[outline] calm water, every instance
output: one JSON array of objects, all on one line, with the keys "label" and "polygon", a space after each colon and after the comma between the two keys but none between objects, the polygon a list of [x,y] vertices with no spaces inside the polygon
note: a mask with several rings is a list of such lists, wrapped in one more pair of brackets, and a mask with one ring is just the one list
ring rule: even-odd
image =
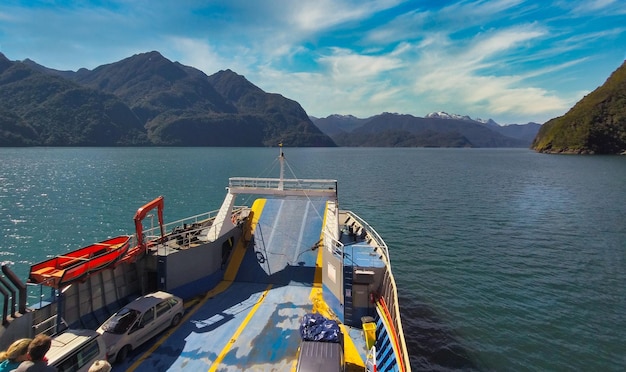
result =
[{"label": "calm water", "polygon": [[[286,149],[287,158],[298,177],[337,178],[342,207],[352,209],[376,228],[389,245],[395,277],[399,285],[405,332],[415,370],[550,371],[565,370],[624,371],[626,362],[626,157],[540,155],[524,149],[336,149]],[[23,278],[30,264],[52,255],[133,230],[132,217],[137,208],[159,195],[165,196],[165,216],[168,221],[219,208],[228,176],[276,176],[276,169],[271,168],[278,149],[184,148],[12,149],[0,148],[0,255]]]}]

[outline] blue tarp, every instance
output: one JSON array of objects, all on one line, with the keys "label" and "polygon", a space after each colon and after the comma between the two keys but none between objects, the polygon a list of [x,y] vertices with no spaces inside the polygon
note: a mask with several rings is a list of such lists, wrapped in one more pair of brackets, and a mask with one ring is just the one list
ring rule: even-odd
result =
[{"label": "blue tarp", "polygon": [[315,341],[339,343],[341,342],[341,331],[336,321],[328,319],[319,314],[314,313],[304,314],[300,324],[300,329],[301,339],[304,341]]}]

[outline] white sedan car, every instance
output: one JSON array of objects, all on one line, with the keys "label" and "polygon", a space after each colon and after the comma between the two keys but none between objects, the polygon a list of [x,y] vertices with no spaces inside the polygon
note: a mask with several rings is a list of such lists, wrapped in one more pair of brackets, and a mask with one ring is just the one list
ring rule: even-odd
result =
[{"label": "white sedan car", "polygon": [[107,360],[121,362],[126,358],[129,352],[141,345],[169,327],[178,325],[183,317],[184,309],[182,299],[166,292],[158,291],[141,297],[131,302],[117,312],[101,325],[97,330],[103,337],[107,350]]}]

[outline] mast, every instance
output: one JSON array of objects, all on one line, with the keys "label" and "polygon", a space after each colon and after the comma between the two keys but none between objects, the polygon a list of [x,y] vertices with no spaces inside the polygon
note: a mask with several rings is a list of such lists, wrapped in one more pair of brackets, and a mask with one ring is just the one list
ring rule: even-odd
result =
[{"label": "mast", "polygon": [[279,154],[280,170],[280,174],[278,187],[279,191],[284,189],[283,179],[284,181],[284,154],[282,150],[282,146],[283,146],[282,142],[280,143],[279,144]]},{"label": "mast", "polygon": [[279,150],[280,174],[278,178],[261,178],[233,177],[229,178],[228,193],[235,195],[257,195],[292,196],[308,196],[325,197],[337,199],[337,180],[323,179],[309,179],[285,178],[285,166],[288,166],[282,147],[284,147],[282,141],[279,145]]}]

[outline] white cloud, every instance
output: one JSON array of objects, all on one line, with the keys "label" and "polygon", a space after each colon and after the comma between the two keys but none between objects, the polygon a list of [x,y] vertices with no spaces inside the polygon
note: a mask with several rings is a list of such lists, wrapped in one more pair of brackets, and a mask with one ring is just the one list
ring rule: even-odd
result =
[{"label": "white cloud", "polygon": [[524,0],[469,1],[461,1],[444,7],[438,10],[432,9],[419,8],[406,12],[368,32],[365,38],[368,42],[377,43],[391,43],[404,40],[419,40],[423,38],[428,38],[430,34],[435,34],[439,33],[450,34],[478,26],[481,27],[497,18],[513,18],[513,13],[511,9],[523,4]]},{"label": "white cloud", "polygon": [[[510,28],[477,35],[466,47],[455,45],[456,49],[452,55],[449,51],[452,41],[425,43],[428,47],[420,50],[421,56],[415,67],[416,75],[414,90],[417,95],[430,98],[442,106],[463,104],[468,111],[460,114],[492,113],[496,115],[510,115],[546,118],[567,109],[569,103],[552,92],[525,82],[534,73],[524,73],[504,75],[489,71],[485,68],[503,63],[502,55],[508,56],[518,46],[543,36],[546,32],[531,25]],[[546,69],[543,73],[551,69]]]},{"label": "white cloud", "polygon": [[[602,26],[603,17],[613,22],[626,12],[626,2],[605,0],[540,2],[519,0],[462,0],[442,5],[437,2],[408,2],[400,0],[369,1],[349,0],[263,1],[233,0],[219,4],[197,0],[186,0],[181,3],[155,2],[116,2],[108,9],[80,4],[56,8],[0,7],[0,41],[9,59],[31,58],[49,67],[62,69],[84,67],[91,68],[149,50],[158,50],[166,57],[200,69],[209,74],[229,67],[263,89],[297,100],[311,115],[322,116],[334,113],[348,113],[363,117],[386,111],[420,115],[440,109],[476,117],[517,118],[540,121],[562,113],[581,96],[586,77],[580,74],[592,65],[597,76],[599,62],[613,66],[605,57],[611,53],[623,56],[622,43],[626,27],[616,22]],[[559,92],[567,78],[568,87]]]},{"label": "white cloud", "polygon": [[306,111],[315,116],[325,116],[333,113],[350,114],[365,117],[387,111],[408,113],[420,116],[440,108],[447,110],[458,108],[470,116],[494,116],[509,122],[544,121],[551,117],[564,113],[571,104],[571,100],[560,97],[556,93],[528,83],[529,78],[566,68],[577,62],[565,63],[512,74],[496,74],[486,68],[511,59],[510,52],[517,49],[526,50],[526,44],[545,36],[547,31],[537,25],[532,24],[485,32],[477,35],[469,42],[454,41],[443,34],[432,34],[415,45],[405,41],[387,53],[375,54],[361,54],[349,49],[333,48],[328,55],[321,56],[317,61],[325,68],[316,73],[300,73],[294,74],[276,69],[262,72],[258,75],[259,86],[263,89],[269,88],[301,103]]},{"label": "white cloud", "polygon": [[610,8],[614,5],[620,6],[619,2],[616,0],[585,0],[587,1],[578,2],[572,5],[574,6],[573,11],[574,13],[583,14],[587,14],[590,12],[595,12],[603,10]]},{"label": "white cloud", "polygon": [[327,29],[343,23],[357,21],[361,19],[366,18],[379,11],[390,8],[401,2],[397,0],[369,1],[348,1],[326,0],[310,0],[308,1],[288,1],[286,5],[287,12],[284,7],[280,13],[284,15],[284,19],[290,20],[287,22],[297,29],[309,32],[314,32]]},{"label": "white cloud", "polygon": [[376,78],[383,73],[400,67],[404,64],[400,59],[388,56],[382,56],[362,55],[345,49],[333,48],[333,55],[321,57],[318,62],[327,67],[331,78],[338,83],[347,82],[354,83],[360,79]]},{"label": "white cloud", "polygon": [[516,48],[520,44],[543,36],[545,32],[537,27],[531,25],[529,26],[520,26],[477,35],[468,49],[460,58],[469,61],[479,61],[491,58],[500,53],[508,52]]},{"label": "white cloud", "polygon": [[[244,47],[232,47],[238,51],[230,53],[220,53],[212,46],[203,40],[189,38],[175,37],[169,37],[168,45],[172,45],[170,48],[177,57],[180,63],[199,69],[209,75],[221,70],[230,69],[240,74],[247,74],[250,68],[256,61],[254,57],[250,55]],[[234,56],[231,58],[226,58],[223,56]]]},{"label": "white cloud", "polygon": [[589,59],[585,57],[586,58],[582,58],[565,62],[563,63],[552,65],[546,67],[538,68],[532,70],[528,70],[520,73],[521,80],[525,80],[543,75],[553,74],[554,73],[566,69],[584,62]]},{"label": "white cloud", "polygon": [[14,16],[8,13],[4,12],[0,12],[0,21],[11,22],[14,20]]},{"label": "white cloud", "polygon": [[468,20],[473,21],[472,24],[482,23],[485,18],[491,19],[495,15],[500,14],[518,6],[524,4],[525,0],[482,0],[480,1],[463,1],[457,2],[445,7],[439,12],[442,16],[457,19],[461,17]]},{"label": "white cloud", "polygon": [[401,0],[356,1],[336,0],[304,0],[300,1],[284,0],[268,2],[259,2],[244,0],[233,0],[223,5],[224,13],[233,18],[232,22],[220,23],[220,31],[215,40],[211,40],[211,35],[206,35],[205,39],[213,43],[245,45],[251,52],[257,54],[257,61],[263,65],[274,63],[282,58],[287,58],[303,50],[302,45],[308,43],[316,44],[320,35],[333,30],[342,28],[349,24],[358,25],[361,20],[366,19],[377,12],[397,5]]},{"label": "white cloud", "polygon": [[598,40],[607,39],[613,39],[617,37],[626,31],[626,27],[613,28],[614,29],[591,32],[576,34],[572,36],[559,40],[559,45],[562,45],[571,49],[576,49],[592,47],[597,44]]},{"label": "white cloud", "polygon": [[[315,73],[291,73],[275,69],[267,68],[260,71],[258,75],[254,76],[255,84],[267,91],[274,92],[279,92],[284,96],[298,101],[309,114],[316,116],[325,116],[336,113],[341,114],[352,114],[363,117],[367,117],[386,111],[400,111],[407,97],[404,88],[395,86],[385,78],[385,68],[378,69],[374,68],[368,70],[362,74],[356,73],[349,73],[346,77],[341,74],[335,75],[336,70],[331,69]],[[335,56],[339,62],[336,66],[344,66],[344,63],[353,59],[362,63],[368,60],[373,61],[372,56],[361,56],[351,55],[344,58]]]}]

